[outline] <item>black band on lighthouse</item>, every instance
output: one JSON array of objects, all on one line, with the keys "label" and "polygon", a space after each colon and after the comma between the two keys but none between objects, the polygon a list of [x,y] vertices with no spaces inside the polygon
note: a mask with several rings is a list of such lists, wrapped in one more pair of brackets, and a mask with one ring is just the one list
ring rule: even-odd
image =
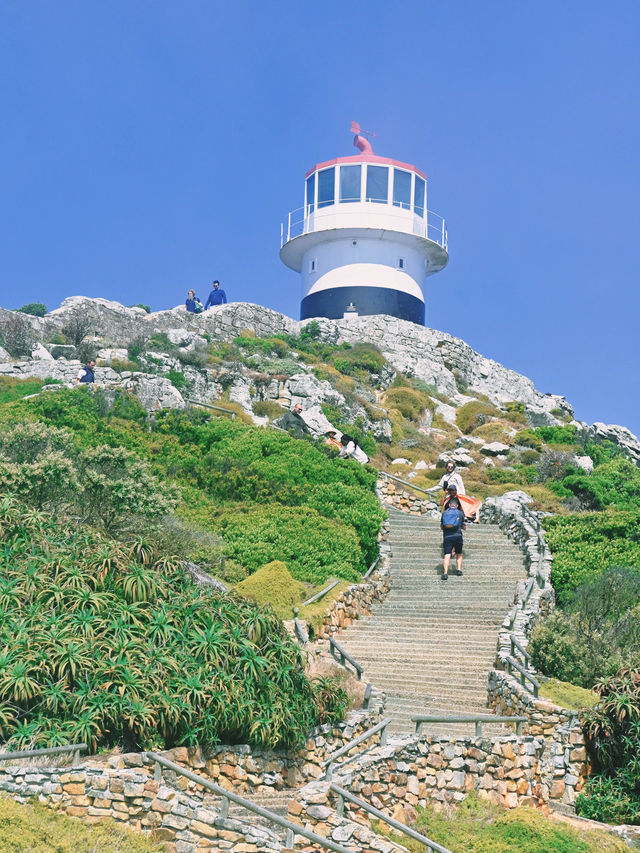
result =
[{"label": "black band on lighthouse", "polygon": [[302,320],[315,317],[325,317],[331,319],[341,319],[349,306],[354,305],[358,315],[386,314],[421,325],[425,323],[425,303],[413,295],[386,287],[364,286],[345,286],[326,289],[309,294],[302,300],[300,318]]}]

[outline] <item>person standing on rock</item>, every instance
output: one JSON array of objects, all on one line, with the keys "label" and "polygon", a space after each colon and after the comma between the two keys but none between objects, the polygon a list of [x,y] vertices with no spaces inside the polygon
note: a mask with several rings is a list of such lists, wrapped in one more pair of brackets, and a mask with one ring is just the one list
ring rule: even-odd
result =
[{"label": "person standing on rock", "polygon": [[191,313],[201,313],[204,311],[204,307],[199,299],[196,295],[194,290],[188,290],[188,295],[185,304],[186,310]]},{"label": "person standing on rock", "polygon": [[213,288],[205,304],[205,310],[211,307],[227,303],[227,298],[224,290],[220,288],[220,282],[217,280],[213,280]]},{"label": "person standing on rock", "polygon": [[466,529],[464,512],[462,511],[458,497],[452,494],[441,516],[441,528],[443,532],[443,548],[444,552],[442,580],[448,580],[448,573],[452,553],[456,554],[456,574],[462,577],[463,541],[462,531]]},{"label": "person standing on rock", "polygon": [[78,373],[76,380],[78,384],[91,384],[95,383],[95,368],[96,362],[92,358],[87,364],[82,367]]}]

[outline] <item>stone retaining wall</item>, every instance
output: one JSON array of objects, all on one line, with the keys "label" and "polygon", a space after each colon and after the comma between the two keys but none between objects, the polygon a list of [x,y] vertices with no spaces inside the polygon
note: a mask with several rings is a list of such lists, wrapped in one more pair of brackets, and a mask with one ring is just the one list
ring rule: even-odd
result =
[{"label": "stone retaining wall", "polygon": [[385,478],[379,478],[377,485],[377,492],[380,499],[384,504],[390,505],[402,511],[414,514],[427,515],[434,518],[440,518],[440,512],[439,504],[431,499],[418,497],[400,484],[396,484],[392,481]]},{"label": "stone retaining wall", "polygon": [[[542,539],[542,549],[535,524],[527,512],[527,504],[532,500],[525,492],[517,491],[493,498],[487,498],[482,505],[479,516],[483,522],[497,524],[506,535],[519,545],[525,557],[529,580],[519,582],[516,591],[514,609],[505,617],[499,634],[497,656],[498,661],[504,661],[504,656],[511,653],[510,633],[514,634],[521,645],[526,648],[528,641],[528,634],[536,619],[542,613],[547,613],[554,607],[555,595],[550,579],[551,573],[552,554]],[[536,580],[527,601],[524,600],[528,583],[538,575],[540,569],[541,586]],[[540,517],[537,513],[531,511],[535,517]]]},{"label": "stone retaining wall", "polygon": [[[351,847],[357,845],[356,849],[370,853],[406,853],[406,848],[399,844],[390,841],[372,831],[368,825],[366,813],[351,812],[340,817],[335,810],[336,797],[330,790],[330,782],[316,782],[308,784],[289,805],[288,819],[318,834],[331,839],[337,843]],[[357,820],[351,819],[357,816]]]},{"label": "stone retaining wall", "polygon": [[271,832],[219,816],[219,800],[208,794],[199,786],[173,774],[167,785],[164,780],[154,780],[151,766],[144,766],[140,756],[122,758],[127,765],[134,761],[139,766],[120,768],[87,765],[71,769],[53,767],[11,766],[0,769],[0,791],[6,791],[16,800],[24,802],[33,797],[57,810],[93,824],[107,818],[126,823],[130,829],[144,832],[156,841],[165,842],[168,853],[193,853],[203,851],[226,849],[251,853],[268,850],[280,850],[280,845]]}]

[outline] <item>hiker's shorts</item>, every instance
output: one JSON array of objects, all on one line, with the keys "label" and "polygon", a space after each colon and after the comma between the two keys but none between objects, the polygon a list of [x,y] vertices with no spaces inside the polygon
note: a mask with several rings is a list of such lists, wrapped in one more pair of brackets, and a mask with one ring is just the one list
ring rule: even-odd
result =
[{"label": "hiker's shorts", "polygon": [[462,554],[463,546],[463,538],[461,533],[457,533],[451,536],[445,536],[443,541],[444,553],[445,555],[458,554]]}]

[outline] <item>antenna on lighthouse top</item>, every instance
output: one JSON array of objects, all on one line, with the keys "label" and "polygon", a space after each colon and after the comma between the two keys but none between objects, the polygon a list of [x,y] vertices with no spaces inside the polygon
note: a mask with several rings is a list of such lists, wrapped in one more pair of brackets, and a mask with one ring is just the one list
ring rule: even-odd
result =
[{"label": "antenna on lighthouse top", "polygon": [[351,124],[351,132],[355,134],[354,139],[354,146],[358,148],[362,154],[373,153],[372,147],[370,143],[365,137],[375,138],[376,134],[369,131],[362,131],[358,122],[352,121]]}]

